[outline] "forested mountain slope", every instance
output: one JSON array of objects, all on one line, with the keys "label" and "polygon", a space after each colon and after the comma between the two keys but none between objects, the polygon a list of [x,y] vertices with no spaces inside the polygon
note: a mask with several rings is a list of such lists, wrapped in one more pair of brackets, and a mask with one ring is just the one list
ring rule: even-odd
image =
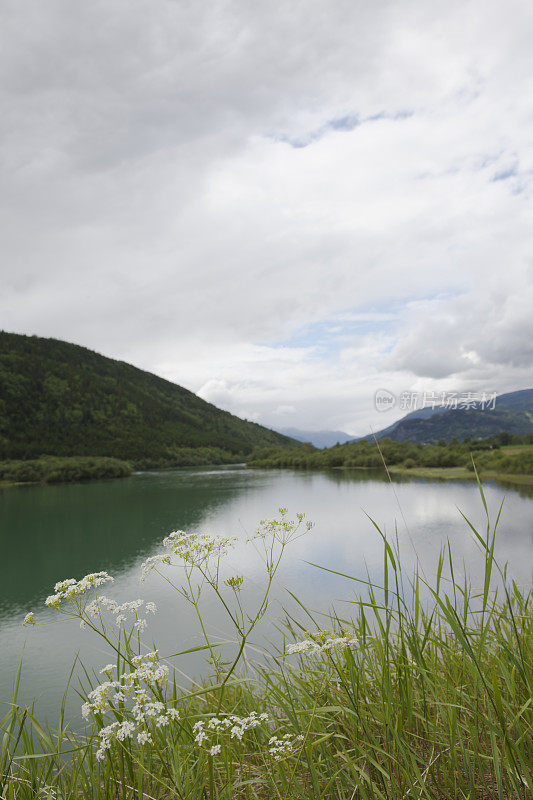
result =
[{"label": "forested mountain slope", "polygon": [[[462,441],[466,438],[485,438],[506,431],[511,434],[522,436],[533,434],[533,388],[499,395],[496,399],[494,407],[481,408],[480,404],[469,409],[446,410],[442,408],[425,408],[407,415],[392,425],[374,434],[379,440],[390,438],[396,441],[435,443],[441,440],[449,442],[455,439]],[[371,441],[375,437],[371,435],[364,438]]]},{"label": "forested mountain slope", "polygon": [[0,459],[24,459],[43,455],[97,455],[112,456],[147,465],[178,463],[184,448],[215,448],[231,456],[248,453],[254,446],[296,445],[290,438],[221,410],[182,387],[126,363],[107,358],[83,347],[57,340],[0,332]]}]

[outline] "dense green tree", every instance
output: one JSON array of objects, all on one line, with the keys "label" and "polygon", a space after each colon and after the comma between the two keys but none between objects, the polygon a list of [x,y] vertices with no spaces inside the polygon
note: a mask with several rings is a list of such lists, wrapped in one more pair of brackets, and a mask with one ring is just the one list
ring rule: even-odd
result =
[{"label": "dense green tree", "polygon": [[[301,448],[255,448],[247,459],[249,466],[304,468],[308,469],[349,468],[367,468],[384,470],[384,462],[390,467],[399,466],[407,469],[420,468],[442,468],[461,467],[473,470],[472,458],[480,472],[489,471],[518,474],[533,474],[533,451],[527,447],[507,454],[499,448],[498,437],[492,437],[486,440],[449,444],[429,444],[416,446],[408,442],[398,442],[387,438],[373,445],[366,441],[352,442],[322,450],[306,448],[305,459]],[[529,436],[517,437],[513,445],[529,445]]]},{"label": "dense green tree", "polygon": [[125,363],[106,358],[85,348],[57,340],[0,332],[0,459],[33,459],[45,454],[63,456],[112,456],[146,466],[197,463],[218,463],[243,459],[255,445],[296,446],[296,441],[254,423],[245,421],[215,407],[184,388]]}]

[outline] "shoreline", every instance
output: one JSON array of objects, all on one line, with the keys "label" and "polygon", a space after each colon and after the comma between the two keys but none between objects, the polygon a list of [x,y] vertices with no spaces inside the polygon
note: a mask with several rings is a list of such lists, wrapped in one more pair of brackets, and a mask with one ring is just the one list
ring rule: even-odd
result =
[{"label": "shoreline", "polygon": [[[390,476],[421,478],[432,480],[476,480],[475,473],[463,467],[448,467],[444,468],[414,467],[409,469],[401,466],[401,464],[387,467]],[[245,465],[250,469],[265,469],[316,472],[329,472],[333,471],[352,472],[375,472],[379,474],[387,474],[382,467],[342,466],[315,468],[301,468],[290,466],[277,467],[258,464]],[[488,471],[477,471],[481,481],[491,480],[519,485],[533,486],[533,475],[526,474],[508,473]]]},{"label": "shoreline", "polygon": [[[419,478],[430,480],[476,480],[475,473],[463,467],[446,467],[440,468],[420,467],[406,468],[399,465],[394,465],[387,468],[391,476]],[[16,481],[12,480],[4,481],[0,479],[0,490],[25,486],[38,486],[55,485],[59,483],[84,483],[96,480],[109,480],[126,477],[140,470],[133,468],[129,474],[109,474],[105,475],[91,474],[74,478],[67,475],[61,479],[47,480],[45,475],[42,479]],[[504,473],[493,471],[484,471],[478,474],[481,480],[491,480],[518,485],[533,486],[533,475],[509,473]],[[336,470],[348,472],[369,471],[383,472],[383,468],[337,466],[339,467],[307,470],[313,472]],[[178,469],[188,465],[175,465],[141,469],[142,472],[159,472],[171,469]],[[279,467],[261,467],[240,462],[248,469],[279,469]],[[189,466],[199,466],[214,467],[227,466],[227,462],[222,462],[218,464],[197,464]],[[302,471],[293,467],[284,467],[294,471]],[[15,461],[12,464],[20,464],[25,462]]]},{"label": "shoreline", "polygon": [[[435,468],[426,468],[422,467],[407,469],[401,466],[393,466],[388,468],[390,475],[398,474],[397,475],[427,478],[438,480],[476,480],[475,474],[471,471],[463,467]],[[487,471],[478,472],[480,480],[494,480],[526,485],[533,485],[533,475],[510,473],[505,473],[487,470]]]}]

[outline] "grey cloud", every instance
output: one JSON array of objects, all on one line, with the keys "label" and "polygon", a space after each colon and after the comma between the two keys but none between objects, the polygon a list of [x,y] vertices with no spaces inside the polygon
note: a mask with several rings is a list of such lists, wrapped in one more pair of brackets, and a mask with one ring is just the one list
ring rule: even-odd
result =
[{"label": "grey cloud", "polygon": [[[533,369],[533,284],[523,283],[517,278],[511,279],[509,287],[504,291],[490,291],[490,287],[483,287],[476,295],[472,294],[438,304],[430,310],[419,315],[416,323],[408,333],[401,337],[387,360],[388,368],[411,371],[417,376],[437,379],[455,376],[465,379],[475,376],[478,380],[498,369],[508,370],[511,375],[514,369]],[[529,277],[527,270],[523,280]]]},{"label": "grey cloud", "polygon": [[[227,380],[221,401],[269,420],[279,406],[296,406],[305,423],[336,428],[359,424],[358,397],[367,408],[366,383],[388,376],[402,387],[415,374],[439,381],[452,374],[475,381],[499,367],[499,381],[521,380],[530,362],[530,329],[525,305],[524,264],[530,256],[531,123],[522,100],[532,92],[531,13],[524,3],[472,2],[352,2],[345,0],[258,4],[239,0],[206,4],[182,0],[110,0],[76,4],[65,0],[6,0],[0,11],[2,29],[0,146],[2,247],[0,325],[7,329],[69,339],[155,370],[162,364],[166,374],[196,390]],[[445,292],[464,295],[464,305],[433,305],[435,318],[405,314],[390,357],[355,336],[351,348],[358,360],[350,369],[300,356],[297,382],[278,345],[304,326],[346,314],[382,312]],[[504,270],[499,302],[491,298],[492,275]],[[260,343],[270,348],[267,367],[254,348]],[[281,141],[310,143],[298,150]]]}]

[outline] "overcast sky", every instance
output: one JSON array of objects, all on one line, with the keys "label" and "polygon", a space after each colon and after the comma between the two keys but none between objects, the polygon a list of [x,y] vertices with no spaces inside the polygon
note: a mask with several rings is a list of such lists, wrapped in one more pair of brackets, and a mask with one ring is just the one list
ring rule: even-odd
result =
[{"label": "overcast sky", "polygon": [[533,178],[533,4],[528,0],[282,0],[212,0],[90,0],[4,0],[0,12],[1,202],[0,329],[70,340],[176,381],[223,408],[274,427],[335,428],[359,435],[393,420],[372,407],[375,389],[505,391],[533,386],[533,258],[531,193]]}]

